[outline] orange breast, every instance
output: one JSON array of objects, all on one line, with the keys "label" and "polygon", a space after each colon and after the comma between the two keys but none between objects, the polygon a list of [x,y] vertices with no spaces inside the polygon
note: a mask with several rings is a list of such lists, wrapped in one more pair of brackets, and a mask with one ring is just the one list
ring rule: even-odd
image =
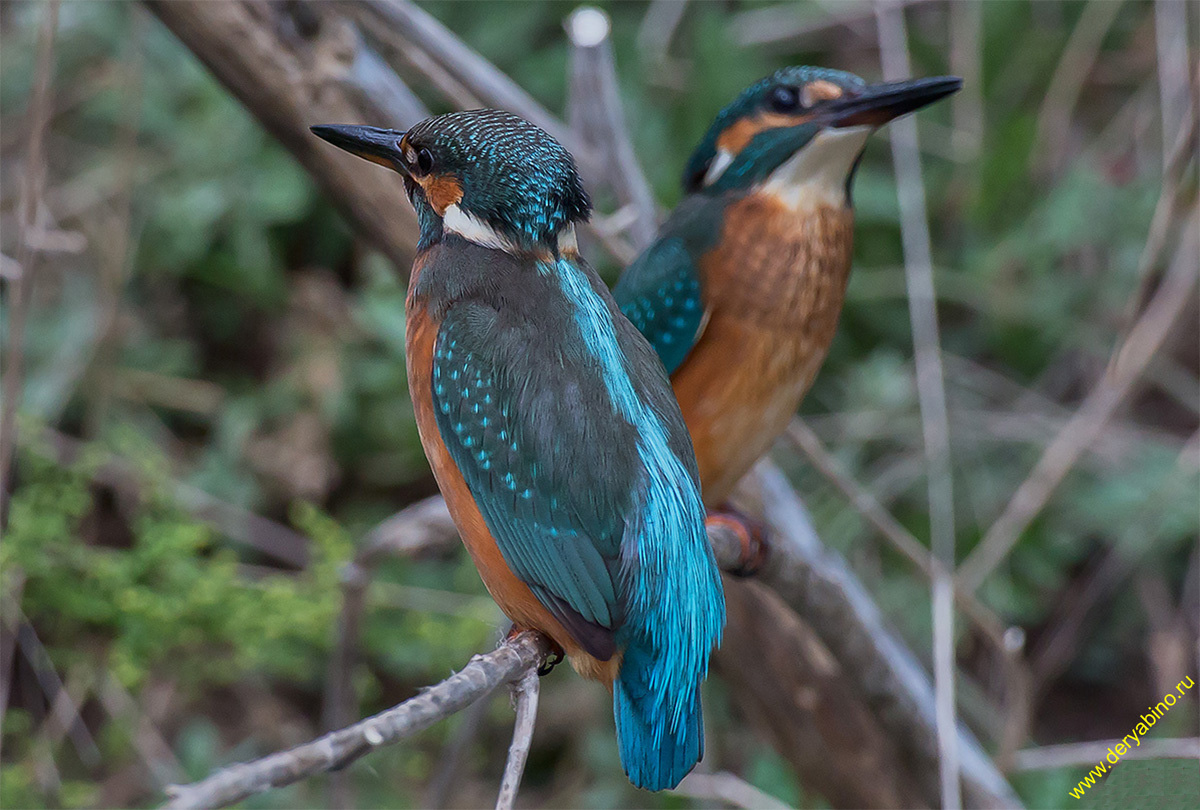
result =
[{"label": "orange breast", "polygon": [[718,506],[728,498],[734,486],[783,431],[812,382],[833,340],[849,274],[852,246],[852,211],[822,205],[797,211],[764,193],[737,202],[727,212],[719,245],[700,260],[709,320],[696,346],[672,376],[672,383],[694,442],[706,505]]},{"label": "orange breast", "polygon": [[431,386],[433,355],[438,327],[425,307],[411,296],[421,267],[419,258],[414,266],[406,309],[407,317],[406,333],[408,382],[421,441],[437,483],[446,501],[449,512],[485,585],[501,609],[519,628],[539,630],[555,641],[566,653],[574,668],[586,677],[603,681],[610,686],[619,666],[620,655],[606,662],[599,661],[585,652],[556,618],[540,603],[526,584],[516,577],[505,561],[470,492],[461,473],[448,452],[437,427]]}]

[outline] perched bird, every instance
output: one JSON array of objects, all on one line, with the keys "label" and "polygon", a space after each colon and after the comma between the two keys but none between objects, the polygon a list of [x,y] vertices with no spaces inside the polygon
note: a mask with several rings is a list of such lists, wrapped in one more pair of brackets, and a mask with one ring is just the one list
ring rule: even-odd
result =
[{"label": "perched bird", "polygon": [[563,649],[578,672],[610,686],[622,763],[632,783],[653,790],[675,787],[700,758],[704,746],[699,689],[712,651],[719,643],[725,616],[721,580],[703,527],[704,513],[691,443],[664,369],[650,345],[621,314],[606,287],[577,251],[574,224],[587,219],[591,208],[571,155],[541,129],[505,111],[475,110],[429,118],[405,132],[358,126],[314,126],[313,132],[336,146],[400,172],[422,228],[406,301],[408,380],[422,443],[451,514],[486,586],[516,628],[541,630]]},{"label": "perched bird", "polygon": [[868,85],[852,73],[809,67],[789,67],[753,84],[721,111],[686,166],[683,183],[686,196],[660,230],[655,242],[629,266],[613,290],[622,311],[652,343],[668,370],[695,447],[706,504],[719,507],[745,473],[783,431],[814,378],[833,339],[851,266],[853,215],[850,193],[856,167],[871,132],[889,121],[957,91],[962,80],[944,77]]}]

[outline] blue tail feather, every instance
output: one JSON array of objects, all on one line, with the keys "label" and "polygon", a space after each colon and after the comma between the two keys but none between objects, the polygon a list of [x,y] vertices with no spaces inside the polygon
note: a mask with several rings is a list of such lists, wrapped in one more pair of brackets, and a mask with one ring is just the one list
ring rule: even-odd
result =
[{"label": "blue tail feather", "polygon": [[651,655],[635,646],[626,650],[619,677],[614,684],[613,696],[618,742],[622,764],[627,776],[635,786],[654,791],[675,788],[703,755],[704,742],[699,683],[694,685],[689,700],[684,703],[683,712],[672,721],[672,713],[661,691],[653,689],[655,663]]}]

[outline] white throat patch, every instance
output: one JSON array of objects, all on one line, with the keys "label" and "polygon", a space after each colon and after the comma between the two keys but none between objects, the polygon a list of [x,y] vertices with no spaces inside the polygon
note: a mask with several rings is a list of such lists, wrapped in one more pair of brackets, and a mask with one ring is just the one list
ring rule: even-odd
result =
[{"label": "white throat patch", "polygon": [[866,126],[822,130],[803,148],[772,172],[762,187],[763,191],[776,197],[793,210],[824,205],[843,208],[847,203],[846,188],[848,175],[874,128]]},{"label": "white throat patch", "polygon": [[[453,233],[470,242],[486,248],[498,249],[510,254],[516,254],[522,252],[512,240],[497,231],[485,222],[463,210],[456,204],[451,204],[446,209],[442,217],[444,231]],[[557,238],[559,251],[578,252],[578,244],[574,224],[569,224],[560,231]]]},{"label": "white throat patch", "polygon": [[488,248],[499,249],[509,253],[516,253],[517,249],[511,240],[499,233],[489,225],[471,214],[462,210],[457,204],[450,204],[446,209],[442,217],[444,230],[451,232],[472,243]]}]

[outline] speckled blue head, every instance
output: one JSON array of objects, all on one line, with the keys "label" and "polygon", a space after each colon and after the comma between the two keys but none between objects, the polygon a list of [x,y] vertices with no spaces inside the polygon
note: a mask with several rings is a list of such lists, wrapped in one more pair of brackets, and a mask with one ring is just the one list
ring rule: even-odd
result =
[{"label": "speckled blue head", "polygon": [[589,218],[591,206],[571,154],[542,129],[506,111],[484,109],[457,112],[426,119],[405,132],[367,127],[345,126],[313,127],[313,133],[355,154],[399,171],[406,178],[406,187],[419,217],[423,247],[440,239],[444,229],[470,230],[477,238],[520,249],[557,248],[557,236],[572,223]]},{"label": "speckled blue head", "polygon": [[717,193],[733,189],[746,188],[760,182],[811,141],[823,128],[876,127],[958,90],[962,81],[953,76],[869,85],[855,74],[824,68],[803,66],[783,68],[747,88],[732,102],[723,108],[691,157],[684,171],[683,184],[686,191]]}]

